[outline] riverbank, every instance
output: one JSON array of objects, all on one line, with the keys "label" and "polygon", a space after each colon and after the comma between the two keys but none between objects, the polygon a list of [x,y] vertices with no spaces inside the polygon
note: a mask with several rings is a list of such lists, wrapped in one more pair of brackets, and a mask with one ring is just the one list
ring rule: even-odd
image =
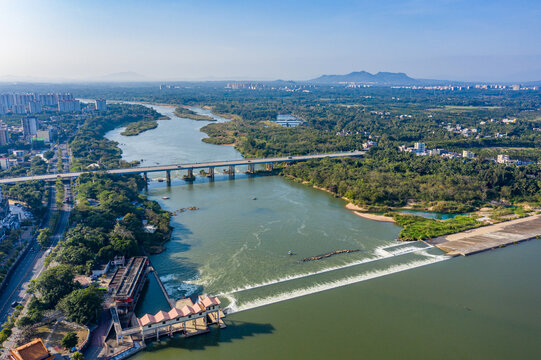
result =
[{"label": "riverbank", "polygon": [[444,236],[437,237],[429,242],[451,255],[462,255],[464,256],[496,248],[501,247],[536,238],[541,237],[541,214],[538,214],[485,226],[471,230]]}]

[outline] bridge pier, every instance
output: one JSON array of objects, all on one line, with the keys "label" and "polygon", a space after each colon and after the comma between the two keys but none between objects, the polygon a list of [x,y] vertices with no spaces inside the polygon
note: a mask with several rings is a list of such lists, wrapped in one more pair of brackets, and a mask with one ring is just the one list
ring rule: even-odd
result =
[{"label": "bridge pier", "polygon": [[246,171],[250,174],[254,174],[255,170],[255,168],[254,164],[248,164],[248,171]]},{"label": "bridge pier", "polygon": [[188,172],[187,174],[188,178],[192,178],[194,177],[193,173],[193,169],[190,168],[186,171]]},{"label": "bridge pier", "polygon": [[145,182],[145,185],[148,185],[148,176],[147,172],[144,172],[143,174],[143,178]]},{"label": "bridge pier", "polygon": [[210,178],[213,178],[214,176],[214,172],[215,168],[213,167],[209,167],[208,175],[206,175]]},{"label": "bridge pier", "polygon": [[235,176],[235,167],[236,166],[232,165],[230,166],[229,167],[228,174],[231,176]]},{"label": "bridge pier", "polygon": [[167,186],[171,186],[171,172],[170,170],[166,170],[166,180]]},{"label": "bridge pier", "polygon": [[273,163],[266,163],[265,166],[266,171],[272,171],[273,169]]}]

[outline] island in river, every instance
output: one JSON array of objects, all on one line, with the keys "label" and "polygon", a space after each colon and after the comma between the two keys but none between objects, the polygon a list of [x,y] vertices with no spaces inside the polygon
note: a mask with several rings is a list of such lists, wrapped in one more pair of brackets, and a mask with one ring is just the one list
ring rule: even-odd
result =
[{"label": "island in river", "polygon": [[203,121],[216,121],[216,119],[209,115],[203,114],[199,114],[187,107],[177,107],[174,112],[175,115],[181,118],[187,118],[192,120]]}]

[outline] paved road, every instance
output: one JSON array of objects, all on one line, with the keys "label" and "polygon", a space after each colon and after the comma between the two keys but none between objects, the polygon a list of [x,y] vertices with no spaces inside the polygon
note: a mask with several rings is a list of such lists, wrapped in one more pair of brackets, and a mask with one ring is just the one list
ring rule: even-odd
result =
[{"label": "paved road", "polygon": [[[332,153],[296,156],[253,159],[247,159],[226,161],[222,161],[199,163],[177,164],[127,168],[106,170],[101,172],[112,174],[134,174],[148,172],[156,172],[172,170],[181,170],[217,167],[240,166],[244,165],[303,161],[314,159],[329,158],[354,157],[363,156],[366,151],[353,151],[351,152]],[[0,184],[4,184],[28,181],[31,180],[54,180],[58,177],[63,178],[74,178],[88,172],[75,172],[56,174],[50,174],[30,176],[9,178],[0,179]]]},{"label": "paved road", "polygon": [[[32,239],[32,247],[21,260],[13,272],[11,277],[7,285],[0,295],[0,323],[4,322],[12,311],[11,304],[15,301],[22,302],[27,301],[29,297],[25,292],[30,280],[36,278],[44,269],[44,261],[46,257],[47,249],[40,249],[35,239]],[[51,239],[51,247],[55,246],[61,238],[68,225],[69,215],[71,211],[71,205],[65,204],[60,212],[60,217]],[[56,194],[54,186],[51,186],[51,194],[49,204],[49,217],[53,211],[56,210],[54,201]],[[65,194],[72,193],[68,185]]]}]

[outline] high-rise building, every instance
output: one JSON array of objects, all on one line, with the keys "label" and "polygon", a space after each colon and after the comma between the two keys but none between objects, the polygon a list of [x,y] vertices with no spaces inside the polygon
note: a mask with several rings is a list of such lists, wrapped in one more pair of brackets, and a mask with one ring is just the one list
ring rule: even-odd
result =
[{"label": "high-rise building", "polygon": [[38,120],[35,118],[31,117],[21,118],[21,122],[23,129],[23,135],[25,138],[29,138],[37,134],[38,126]]},{"label": "high-rise building", "polygon": [[25,105],[21,104],[14,104],[16,105],[12,105],[11,109],[13,114],[25,114],[26,112]]},{"label": "high-rise building", "polygon": [[7,124],[4,123],[0,121],[0,146],[4,146],[8,144],[10,142],[8,128]]},{"label": "high-rise building", "polygon": [[58,111],[61,112],[79,112],[81,111],[80,102],[77,100],[59,100],[58,103]]},{"label": "high-rise building", "polygon": [[42,106],[41,102],[37,101],[30,101],[28,104],[28,113],[32,114],[41,113],[42,111]]},{"label": "high-rise building", "polygon": [[95,106],[97,111],[105,111],[107,110],[107,106],[106,101],[105,99],[96,99],[95,102]]}]

